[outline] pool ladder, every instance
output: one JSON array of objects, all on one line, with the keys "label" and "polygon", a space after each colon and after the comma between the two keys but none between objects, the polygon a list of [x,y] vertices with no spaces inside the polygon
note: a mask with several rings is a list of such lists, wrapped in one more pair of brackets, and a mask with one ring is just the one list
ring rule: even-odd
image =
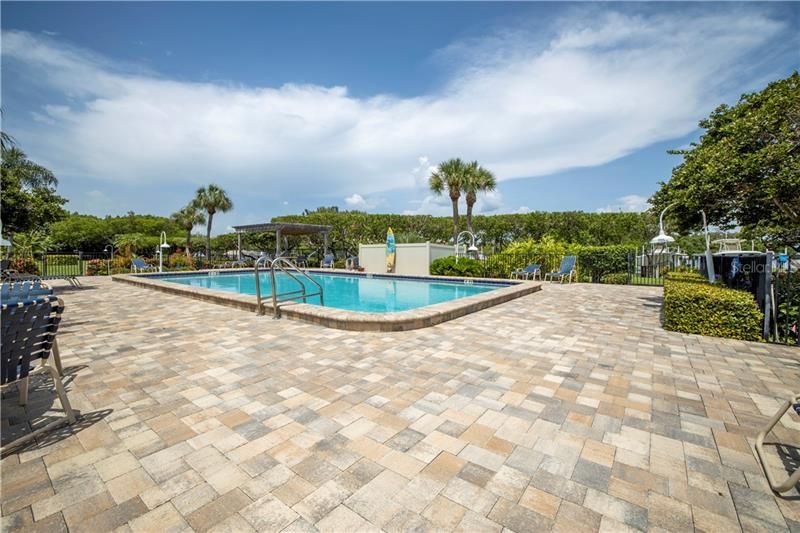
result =
[{"label": "pool ladder", "polygon": [[[305,302],[307,298],[319,295],[320,299],[320,305],[324,305],[323,294],[323,288],[319,283],[286,257],[279,256],[269,262],[272,299],[273,315],[276,319],[280,318],[280,308],[279,303],[296,300],[301,300]],[[296,282],[301,287],[295,290],[277,294],[277,289],[275,276],[276,270],[283,272]],[[267,256],[261,256],[256,260],[254,268],[257,305],[256,314],[264,315],[259,276],[259,265],[270,260]],[[308,293],[306,287],[295,274],[307,279],[317,287],[317,292]]]}]

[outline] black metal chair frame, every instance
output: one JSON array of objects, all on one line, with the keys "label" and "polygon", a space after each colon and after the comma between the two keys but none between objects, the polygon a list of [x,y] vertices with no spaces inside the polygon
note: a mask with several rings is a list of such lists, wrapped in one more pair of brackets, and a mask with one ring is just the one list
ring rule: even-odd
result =
[{"label": "black metal chair frame", "polygon": [[[66,415],[1,447],[0,454],[25,443],[39,435],[65,423],[72,424],[76,419],[57,369],[47,364],[50,353],[54,349],[56,335],[64,307],[62,300],[54,296],[44,296],[37,299],[2,305],[2,320],[0,327],[2,334],[0,380],[0,389],[16,383],[19,389],[21,402],[26,398],[29,379],[38,374],[49,374],[54,383],[55,389]],[[32,364],[38,359],[41,363],[37,368],[31,369]]]}]

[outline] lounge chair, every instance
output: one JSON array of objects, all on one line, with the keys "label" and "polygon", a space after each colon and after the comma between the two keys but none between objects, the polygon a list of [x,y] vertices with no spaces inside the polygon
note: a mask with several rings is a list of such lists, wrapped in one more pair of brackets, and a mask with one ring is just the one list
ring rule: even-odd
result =
[{"label": "lounge chair", "polygon": [[295,264],[299,267],[303,268],[307,267],[307,262],[308,258],[306,255],[302,254],[298,254],[295,260]]},{"label": "lounge chair", "polygon": [[[773,471],[767,463],[765,452],[763,448],[765,438],[780,421],[787,411],[792,409],[800,416],[800,394],[795,394],[788,398],[770,420],[765,428],[757,435],[755,446],[758,458],[762,465],[765,475],[772,490],[778,493],[786,492],[794,488],[800,480],[800,468],[795,468],[785,480],[779,481],[773,475]],[[778,443],[778,447],[789,447]]]},{"label": "lounge chair", "polygon": [[333,254],[326,254],[320,264],[321,268],[334,268],[334,264],[335,258]]},{"label": "lounge chair", "polygon": [[136,273],[137,272],[143,272],[154,271],[156,267],[149,265],[141,258],[133,258],[131,264],[132,272]]},{"label": "lounge chair", "polygon": [[356,256],[351,256],[346,259],[346,261],[345,265],[347,270],[358,270],[359,266],[359,258]]},{"label": "lounge chair", "polygon": [[513,271],[511,274],[512,279],[531,279],[535,280],[537,275],[541,281],[541,271],[540,264],[529,264],[529,265],[522,269]]},{"label": "lounge chair", "polygon": [[555,272],[549,272],[544,275],[545,282],[549,277],[552,282],[557,278],[559,278],[560,283],[563,283],[565,278],[570,282],[572,281],[572,277],[576,274],[575,268],[576,262],[576,256],[572,255],[570,256],[566,256],[562,259],[559,270]]},{"label": "lounge chair", "polygon": [[54,290],[44,283],[39,279],[35,280],[29,280],[10,282],[3,282],[0,286],[0,301],[5,304],[15,303],[32,299],[45,295],[51,295]]},{"label": "lounge chair", "polygon": [[[30,377],[46,372],[53,379],[56,391],[66,416],[22,436],[1,447],[0,452],[5,452],[9,449],[29,441],[39,435],[64,423],[74,423],[76,419],[57,369],[47,364],[49,356],[53,347],[64,306],[62,301],[54,296],[43,296],[35,300],[13,304],[2,303],[2,319],[0,328],[2,335],[0,366],[0,389],[16,383],[19,389],[21,405],[27,403],[28,386]],[[42,364],[32,370],[30,366],[38,360]]]}]

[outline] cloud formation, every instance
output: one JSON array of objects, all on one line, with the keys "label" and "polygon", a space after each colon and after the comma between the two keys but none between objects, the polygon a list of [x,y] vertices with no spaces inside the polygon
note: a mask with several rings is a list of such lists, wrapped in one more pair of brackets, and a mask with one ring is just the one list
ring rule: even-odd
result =
[{"label": "cloud formation", "polygon": [[648,198],[644,196],[633,194],[623,196],[617,199],[617,203],[613,204],[597,209],[598,212],[642,212],[646,210],[650,207],[648,203]]},{"label": "cloud formation", "polygon": [[[49,37],[16,31],[2,32],[2,59],[61,97],[42,104],[22,133],[27,150],[61,174],[135,184],[215,181],[244,187],[267,184],[283,197],[304,192],[311,183],[317,192],[346,198],[352,208],[369,208],[375,195],[394,188],[423,188],[434,162],[454,156],[480,160],[502,180],[545,175],[570,168],[603,164],[647,145],[691,133],[697,121],[719,102],[736,72],[735,65],[786,30],[785,24],[757,11],[730,9],[721,14],[700,11],[681,14],[574,16],[557,24],[545,44],[536,31],[524,28],[465,43],[455,43],[449,57],[458,62],[447,83],[436,91],[407,98],[381,94],[366,98],[353,97],[346,87],[288,84],[275,88],[175,80],[106,58]],[[430,197],[418,207],[429,212],[447,211],[449,203]],[[499,195],[481,198],[482,212],[498,211],[504,205]]]}]

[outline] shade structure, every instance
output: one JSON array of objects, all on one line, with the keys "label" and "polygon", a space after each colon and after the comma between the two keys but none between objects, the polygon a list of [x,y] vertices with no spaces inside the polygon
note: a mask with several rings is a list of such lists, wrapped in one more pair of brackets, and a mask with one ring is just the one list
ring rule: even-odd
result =
[{"label": "shade structure", "polygon": [[333,226],[301,223],[268,222],[270,223],[265,223],[246,225],[232,226],[237,235],[237,258],[241,260],[241,233],[268,232],[274,232],[276,235],[276,256],[280,255],[281,249],[281,237],[288,235],[305,235],[322,234],[324,241],[324,253],[328,254],[328,236]]}]

